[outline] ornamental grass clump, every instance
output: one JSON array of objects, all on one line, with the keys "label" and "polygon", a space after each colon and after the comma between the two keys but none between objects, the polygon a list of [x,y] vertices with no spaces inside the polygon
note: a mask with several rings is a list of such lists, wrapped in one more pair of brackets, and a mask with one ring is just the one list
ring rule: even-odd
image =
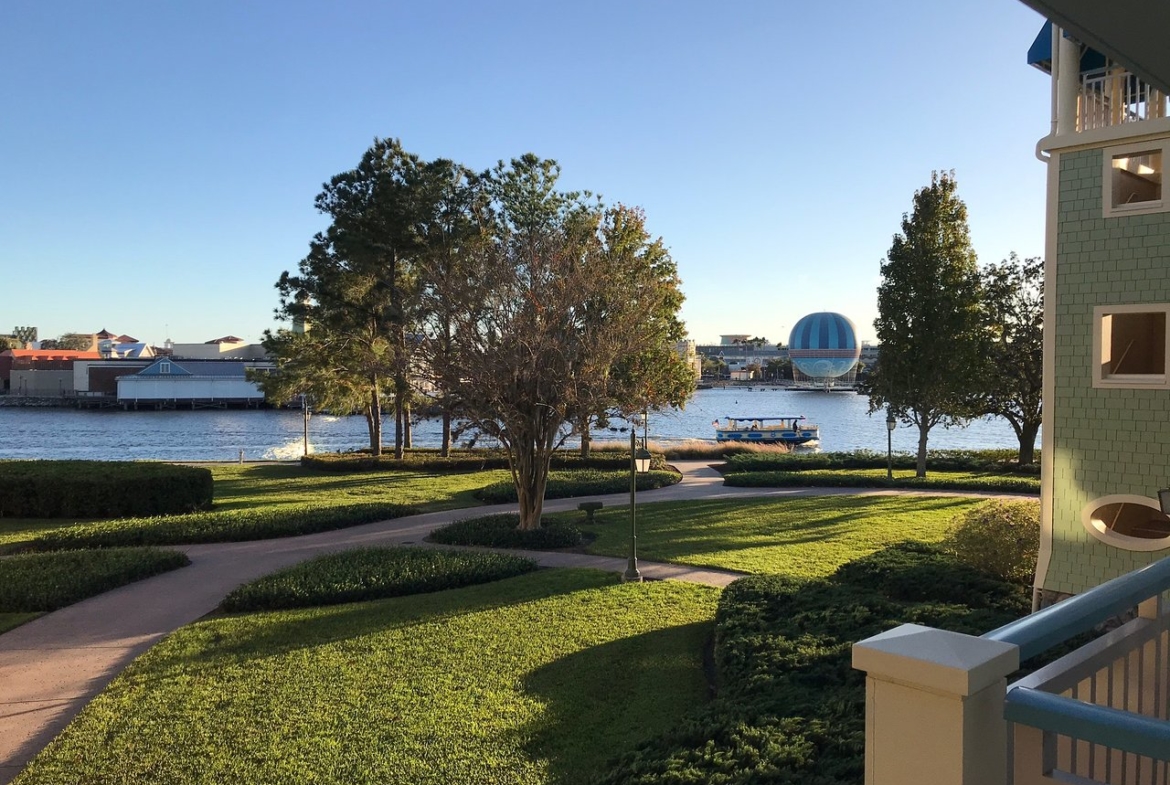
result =
[{"label": "ornamental grass clump", "polygon": [[1038,556],[1040,535],[1039,503],[1034,501],[1008,501],[992,500],[976,506],[957,517],[945,541],[945,549],[960,561],[1005,580],[1022,585],[1031,585],[1034,575]]},{"label": "ornamental grass clump", "polygon": [[505,548],[543,550],[575,547],[581,544],[581,532],[576,526],[566,522],[543,522],[541,528],[530,530],[518,530],[519,516],[515,514],[498,514],[457,521],[434,531],[428,539],[433,542],[445,544]]},{"label": "ornamental grass clump", "polygon": [[235,589],[222,601],[221,608],[227,612],[260,611],[347,603],[433,592],[495,581],[534,571],[538,566],[532,560],[506,554],[465,552],[422,548],[387,547],[363,549],[328,555],[277,572]]}]

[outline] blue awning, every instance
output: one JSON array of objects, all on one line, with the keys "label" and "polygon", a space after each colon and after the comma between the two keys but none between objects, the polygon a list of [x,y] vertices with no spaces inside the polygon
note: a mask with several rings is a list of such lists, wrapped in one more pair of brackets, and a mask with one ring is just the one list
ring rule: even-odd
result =
[{"label": "blue awning", "polygon": [[[1052,22],[1045,23],[1027,53],[1027,61],[1029,65],[1033,65],[1046,73],[1051,73],[1052,51]],[[1089,47],[1084,47],[1080,65],[1080,72],[1094,71],[1105,67],[1106,63],[1105,55]]]}]

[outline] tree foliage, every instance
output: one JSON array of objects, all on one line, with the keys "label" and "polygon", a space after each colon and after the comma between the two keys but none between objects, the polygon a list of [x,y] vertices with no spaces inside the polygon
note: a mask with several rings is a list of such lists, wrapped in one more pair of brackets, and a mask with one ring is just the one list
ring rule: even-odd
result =
[{"label": "tree foliage", "polygon": [[989,265],[982,270],[983,312],[989,335],[987,378],[983,408],[986,413],[1002,417],[1010,423],[1019,441],[1019,462],[1025,464],[1034,462],[1034,445],[1042,420],[1044,262],[1039,258],[1020,259],[1014,254],[998,265]]},{"label": "tree foliage", "polygon": [[987,343],[981,311],[979,274],[970,240],[965,205],[958,196],[954,173],[933,173],[930,184],[915,193],[912,213],[903,215],[901,232],[896,235],[881,267],[882,281],[878,289],[878,317],[874,324],[881,347],[880,360],[861,386],[869,397],[869,411],[889,408],[900,420],[919,428],[917,476],[925,476],[928,433],[935,425],[958,425],[979,413],[978,393],[985,377]]},{"label": "tree foliage", "polygon": [[606,209],[591,202],[587,194],[556,191],[558,166],[529,155],[487,173],[492,219],[490,240],[469,248],[457,277],[428,276],[432,299],[444,302],[451,321],[452,351],[436,352],[436,325],[432,318],[427,330],[427,360],[440,384],[459,401],[460,416],[479,431],[496,439],[506,449],[520,504],[520,529],[539,527],[550,455],[571,432],[573,425],[605,410],[635,411],[658,402],[681,401],[676,378],[655,363],[675,356],[672,345],[681,330],[676,313],[682,297],[673,263],[659,241],[650,241],[641,211],[621,206]]}]

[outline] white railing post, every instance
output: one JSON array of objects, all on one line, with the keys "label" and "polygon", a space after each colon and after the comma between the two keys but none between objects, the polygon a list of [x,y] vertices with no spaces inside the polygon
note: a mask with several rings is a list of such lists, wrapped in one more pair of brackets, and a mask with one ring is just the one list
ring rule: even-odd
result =
[{"label": "white railing post", "polygon": [[906,624],[853,645],[852,667],[866,672],[866,785],[902,785],[918,783],[934,785],[1004,785],[1007,779],[1006,724],[1003,717],[1006,676],[1019,668],[1019,649],[1016,645],[910,624]]}]

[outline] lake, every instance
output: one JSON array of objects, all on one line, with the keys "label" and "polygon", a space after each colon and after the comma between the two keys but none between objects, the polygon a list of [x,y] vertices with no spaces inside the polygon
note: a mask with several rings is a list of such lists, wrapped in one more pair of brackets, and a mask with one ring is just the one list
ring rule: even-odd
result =
[{"label": "lake", "polygon": [[[242,449],[246,460],[292,460],[302,453],[302,417],[299,411],[250,410],[152,411],[82,410],[60,408],[0,407],[0,458],[65,458],[106,460],[235,461]],[[692,439],[714,440],[712,421],[727,416],[751,417],[801,415],[821,426],[821,451],[865,449],[884,452],[887,444],[884,414],[867,415],[868,398],[851,393],[800,392],[757,387],[699,390],[682,412],[650,413],[649,434],[652,441],[671,442]],[[939,449],[1017,448],[1017,440],[1008,422],[997,418],[976,421],[961,429],[932,429],[929,447]],[[315,453],[357,449],[366,445],[367,435],[364,418],[315,415],[310,420],[310,446]],[[442,423],[433,418],[418,421],[414,433],[416,447],[439,446]],[[894,451],[916,451],[917,437],[915,429],[901,426],[893,434]],[[384,423],[384,442],[393,445],[393,416]],[[598,441],[629,438],[605,431],[594,434]]]}]

